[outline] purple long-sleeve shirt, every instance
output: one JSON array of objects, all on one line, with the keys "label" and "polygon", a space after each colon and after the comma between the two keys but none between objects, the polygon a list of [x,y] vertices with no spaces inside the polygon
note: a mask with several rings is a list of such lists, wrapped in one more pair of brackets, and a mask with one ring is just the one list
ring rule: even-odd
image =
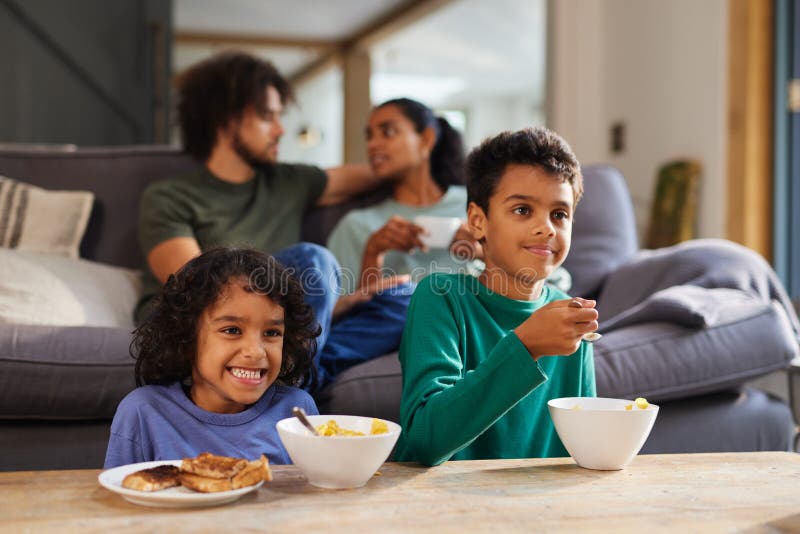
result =
[{"label": "purple long-sleeve shirt", "polygon": [[161,460],[172,460],[196,456],[202,452],[253,459],[264,453],[272,464],[287,464],[292,462],[277,433],[275,426],[278,421],[291,415],[292,406],[300,406],[310,414],[318,414],[317,407],[308,393],[298,388],[276,385],[271,386],[257,402],[242,412],[231,414],[213,413],[198,407],[187,396],[178,382],[168,386],[143,386],[129,393],[120,403],[114,417],[105,462],[105,468],[134,463]]}]

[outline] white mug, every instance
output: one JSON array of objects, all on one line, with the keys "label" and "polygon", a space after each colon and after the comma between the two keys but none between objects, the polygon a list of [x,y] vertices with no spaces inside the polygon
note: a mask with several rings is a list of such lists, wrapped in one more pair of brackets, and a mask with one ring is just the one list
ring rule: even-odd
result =
[{"label": "white mug", "polygon": [[455,233],[462,224],[462,220],[456,217],[433,216],[425,215],[419,215],[414,217],[413,222],[417,225],[423,227],[430,235],[420,234],[420,240],[429,248],[449,248]]}]

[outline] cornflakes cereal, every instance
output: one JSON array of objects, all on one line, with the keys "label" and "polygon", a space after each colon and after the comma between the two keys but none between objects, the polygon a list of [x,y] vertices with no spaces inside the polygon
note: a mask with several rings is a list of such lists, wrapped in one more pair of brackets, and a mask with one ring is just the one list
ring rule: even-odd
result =
[{"label": "cornflakes cereal", "polygon": [[363,433],[346,429],[340,427],[335,420],[329,420],[329,421],[316,427],[317,432],[322,436],[363,436]]},{"label": "cornflakes cereal", "polygon": [[[364,436],[364,433],[343,428],[339,426],[335,420],[331,419],[325,423],[317,426],[316,429],[321,436]],[[388,425],[383,421],[377,419],[373,419],[370,434],[372,435],[388,433]]]},{"label": "cornflakes cereal", "polygon": [[637,397],[634,402],[637,407],[641,409],[646,409],[649,405],[648,401],[644,398],[640,397]]},{"label": "cornflakes cereal", "polygon": [[372,422],[370,434],[373,435],[380,434],[384,434],[389,432],[388,426],[385,421],[377,419],[373,419]]}]

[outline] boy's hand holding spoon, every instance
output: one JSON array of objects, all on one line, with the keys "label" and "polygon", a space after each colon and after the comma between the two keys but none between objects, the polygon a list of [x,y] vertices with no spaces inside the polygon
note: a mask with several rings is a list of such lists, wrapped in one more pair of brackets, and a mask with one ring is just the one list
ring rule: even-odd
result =
[{"label": "boy's hand holding spoon", "polygon": [[551,302],[536,311],[514,330],[520,340],[526,347],[535,360],[542,356],[561,355],[571,355],[578,349],[582,340],[594,340],[599,339],[599,335],[594,332],[598,327],[597,319],[598,315],[595,309],[595,301],[581,298],[574,298],[569,300],[560,300]]},{"label": "boy's hand holding spoon", "polygon": [[[593,342],[599,340],[603,335],[596,332],[591,332],[583,335],[582,339],[589,342]],[[574,298],[568,303],[570,307],[578,308],[582,308],[584,307],[580,299]]]}]

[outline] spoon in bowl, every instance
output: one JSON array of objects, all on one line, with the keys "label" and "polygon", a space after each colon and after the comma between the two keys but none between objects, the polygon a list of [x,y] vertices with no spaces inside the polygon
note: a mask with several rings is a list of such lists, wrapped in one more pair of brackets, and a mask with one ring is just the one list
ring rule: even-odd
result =
[{"label": "spoon in bowl", "polygon": [[[599,340],[603,335],[596,332],[590,332],[582,336],[582,339],[588,342],[593,342]],[[576,299],[572,299],[569,304],[570,307],[578,308],[582,308],[581,302]]]},{"label": "spoon in bowl", "polygon": [[295,417],[313,434],[311,435],[319,436],[320,434],[316,430],[307,417],[307,415],[304,409],[300,407],[293,407],[292,412]]}]

